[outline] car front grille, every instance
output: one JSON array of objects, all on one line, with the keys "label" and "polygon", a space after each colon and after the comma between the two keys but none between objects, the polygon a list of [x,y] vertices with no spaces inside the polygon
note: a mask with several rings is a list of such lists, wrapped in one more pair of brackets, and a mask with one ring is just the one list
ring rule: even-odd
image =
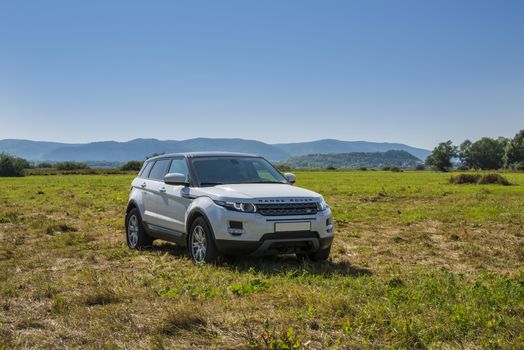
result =
[{"label": "car front grille", "polygon": [[261,204],[257,204],[257,210],[261,215],[268,216],[281,216],[304,215],[309,215],[316,214],[318,210],[317,203],[310,202],[308,203],[283,203]]}]

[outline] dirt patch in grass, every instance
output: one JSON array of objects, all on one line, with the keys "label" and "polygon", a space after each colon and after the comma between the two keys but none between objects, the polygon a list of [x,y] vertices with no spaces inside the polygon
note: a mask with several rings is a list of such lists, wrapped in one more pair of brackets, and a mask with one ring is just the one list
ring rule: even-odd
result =
[{"label": "dirt patch in grass", "polygon": [[79,230],[75,227],[65,223],[56,223],[58,224],[54,224],[47,226],[46,231],[47,235],[53,235],[57,233],[76,232]]},{"label": "dirt patch in grass", "polygon": [[184,330],[186,331],[195,330],[195,331],[202,330],[207,325],[207,313],[201,304],[182,299],[176,305],[172,306],[164,317],[159,326],[158,331],[161,334],[171,336],[175,335]]}]

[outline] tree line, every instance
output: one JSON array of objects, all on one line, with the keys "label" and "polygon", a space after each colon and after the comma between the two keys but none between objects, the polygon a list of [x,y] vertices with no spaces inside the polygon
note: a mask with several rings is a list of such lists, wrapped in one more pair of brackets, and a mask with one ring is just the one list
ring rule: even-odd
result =
[{"label": "tree line", "polygon": [[484,137],[474,142],[466,140],[458,146],[453,145],[451,141],[442,142],[435,148],[426,160],[426,164],[439,171],[449,171],[456,165],[459,169],[486,170],[508,169],[511,170],[524,170],[524,130],[521,130],[511,139],[500,137],[496,139]]}]

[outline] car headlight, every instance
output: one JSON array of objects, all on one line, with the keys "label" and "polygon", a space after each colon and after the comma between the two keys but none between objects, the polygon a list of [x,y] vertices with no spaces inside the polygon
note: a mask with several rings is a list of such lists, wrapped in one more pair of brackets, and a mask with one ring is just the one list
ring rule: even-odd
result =
[{"label": "car headlight", "polygon": [[230,210],[249,213],[255,213],[257,210],[256,205],[252,203],[235,202],[223,201],[215,201],[216,204],[224,207]]},{"label": "car headlight", "polygon": [[317,202],[317,206],[319,211],[323,211],[327,209],[328,208],[330,207],[328,205],[324,200],[323,198],[320,202]]}]

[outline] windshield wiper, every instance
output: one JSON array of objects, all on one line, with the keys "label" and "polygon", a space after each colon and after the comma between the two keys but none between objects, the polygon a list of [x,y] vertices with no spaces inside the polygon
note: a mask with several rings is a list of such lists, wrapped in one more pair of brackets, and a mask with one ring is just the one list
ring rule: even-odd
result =
[{"label": "windshield wiper", "polygon": [[225,183],[219,182],[203,182],[199,184],[202,186],[214,186],[223,184]]}]

